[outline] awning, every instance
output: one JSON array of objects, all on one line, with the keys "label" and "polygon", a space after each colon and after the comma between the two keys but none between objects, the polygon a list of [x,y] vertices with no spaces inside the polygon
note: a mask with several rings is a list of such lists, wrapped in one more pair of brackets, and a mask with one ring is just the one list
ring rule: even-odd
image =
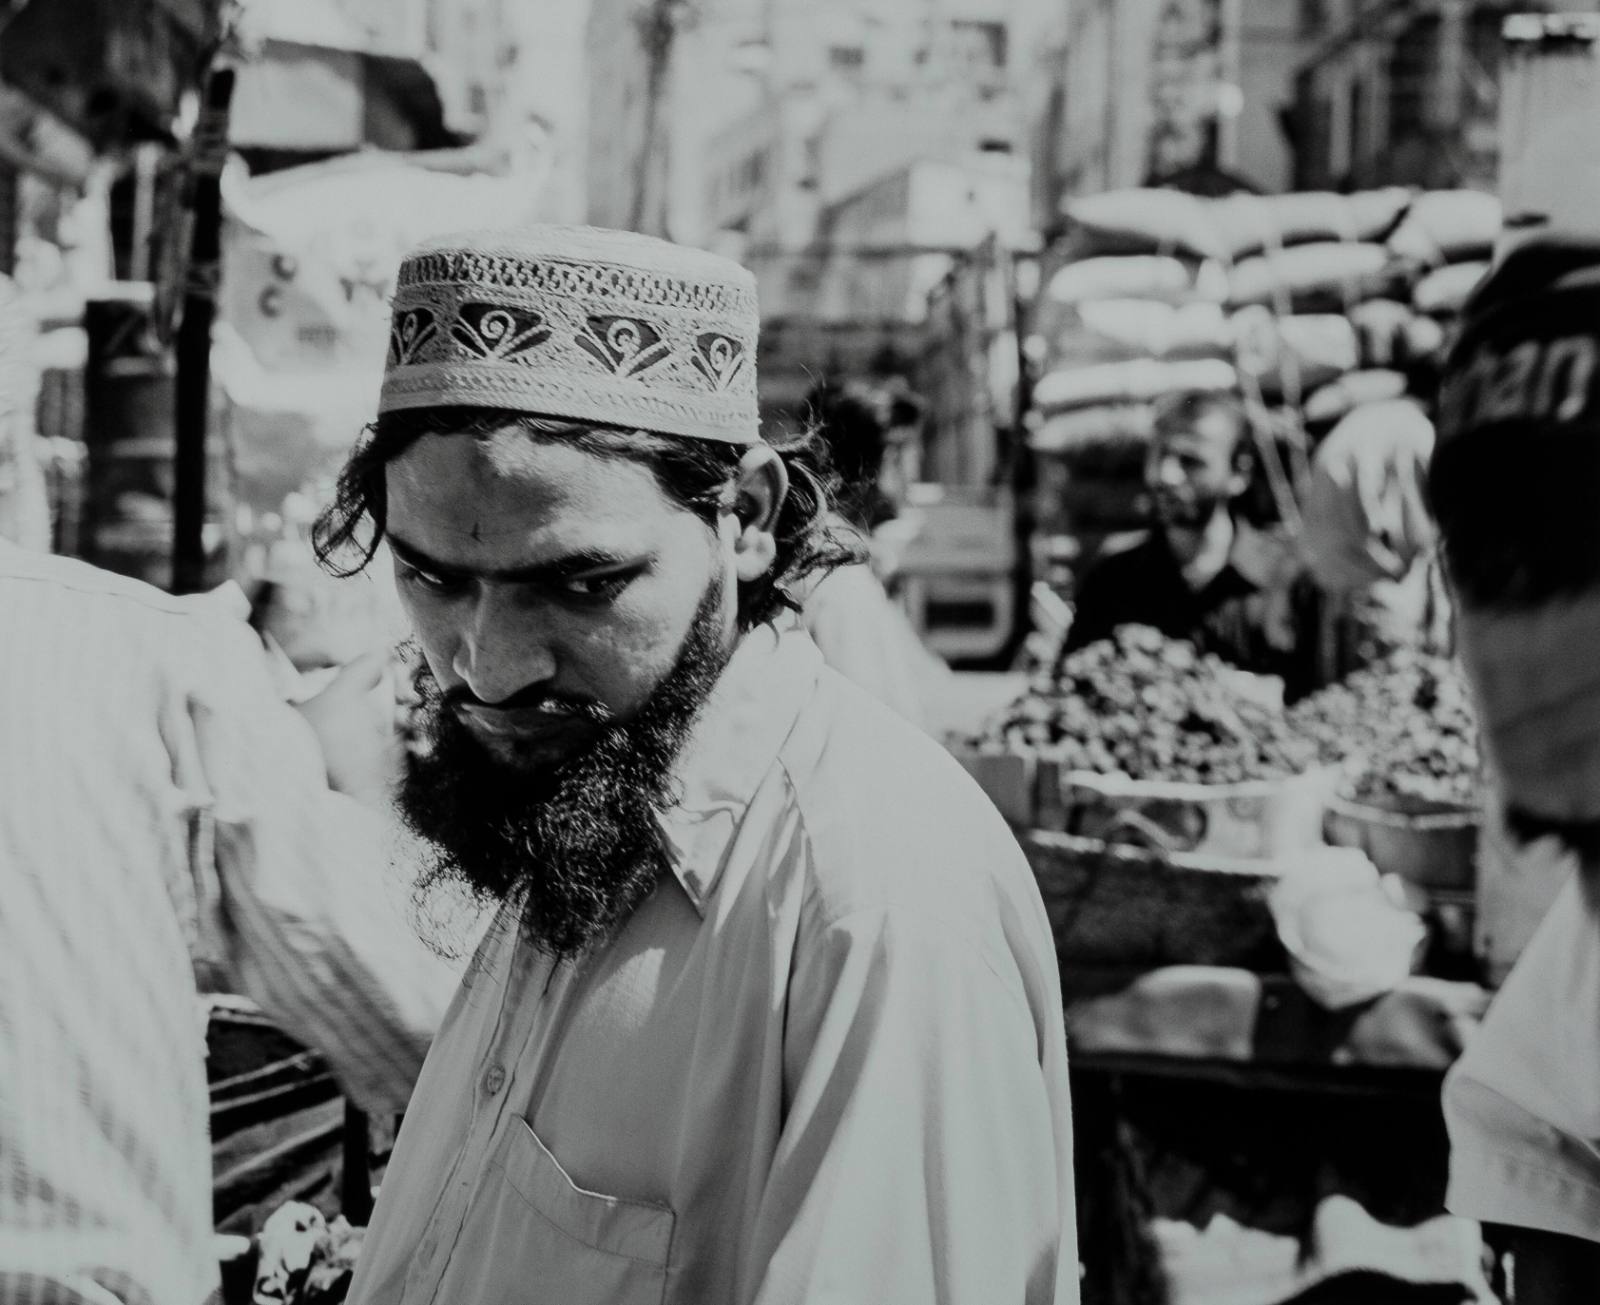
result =
[{"label": "awning", "polygon": [[232,106],[230,143],[236,147],[311,153],[352,151],[369,145],[389,150],[431,149],[462,143],[445,128],[443,104],[436,83],[416,50],[373,49],[371,37],[336,8],[318,0],[248,0],[242,30],[251,57],[240,69]]},{"label": "awning", "polygon": [[459,138],[445,128],[442,102],[432,76],[418,60],[269,38],[257,54],[240,68],[232,107],[229,144],[242,149],[256,148],[312,153],[353,151],[369,145],[396,150],[425,149],[460,144]]},{"label": "awning", "polygon": [[80,189],[87,183],[95,162],[93,147],[69,127],[23,95],[0,84],[0,161],[18,170],[35,174],[59,186]]},{"label": "awning", "polygon": [[0,80],[18,89],[97,144],[168,136],[182,93],[192,85],[200,51],[200,36],[191,24],[204,5],[173,0],[34,0],[9,18],[0,45]]}]

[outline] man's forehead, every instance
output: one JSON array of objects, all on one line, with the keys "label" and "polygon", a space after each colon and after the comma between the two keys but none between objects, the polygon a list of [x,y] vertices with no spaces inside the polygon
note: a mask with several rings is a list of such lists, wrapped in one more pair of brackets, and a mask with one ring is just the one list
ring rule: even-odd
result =
[{"label": "man's forehead", "polygon": [[388,464],[386,471],[389,490],[428,499],[489,496],[528,507],[552,507],[576,501],[626,501],[631,510],[665,498],[652,470],[642,462],[628,457],[601,456],[558,438],[540,438],[510,428],[486,435],[432,434],[420,438]]},{"label": "man's forehead", "polygon": [[533,556],[593,550],[637,551],[655,527],[672,515],[672,508],[650,468],[630,459],[602,457],[556,441],[459,435],[427,436],[419,440],[386,467],[388,525],[393,534],[440,560],[452,560],[461,549],[476,563],[540,560]]}]

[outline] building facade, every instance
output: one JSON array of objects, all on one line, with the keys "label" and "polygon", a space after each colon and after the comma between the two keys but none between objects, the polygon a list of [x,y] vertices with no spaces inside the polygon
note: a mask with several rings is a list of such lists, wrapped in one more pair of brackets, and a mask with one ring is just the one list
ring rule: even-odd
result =
[{"label": "building facade", "polygon": [[1041,57],[1031,70],[1029,99],[1037,219],[1048,228],[1064,197],[1133,186],[1173,184],[1192,189],[1282,191],[1294,184],[1295,157],[1287,120],[1295,100],[1295,75],[1304,41],[1301,0],[1080,0],[1040,36]]},{"label": "building facade", "polygon": [[[662,0],[592,0],[588,40],[590,67],[590,216],[603,225],[629,225],[641,188],[651,196],[647,208],[674,237],[688,243],[795,247],[812,239],[826,207],[916,160],[1023,151],[1025,121],[1016,74],[1023,18],[1049,8],[1044,0],[705,0],[693,5]],[[677,16],[665,78],[655,98],[656,128],[651,134],[650,58],[641,35],[643,19],[666,4]]]},{"label": "building facade", "polygon": [[502,103],[507,97],[507,71],[517,60],[519,48],[506,0],[333,0],[331,9],[359,34],[361,48],[375,55],[415,59],[425,63],[436,84],[448,129],[462,137],[482,138],[498,125]]},{"label": "building facade", "polygon": [[764,106],[711,137],[702,169],[706,220],[713,230],[740,230],[755,244],[792,246],[806,237],[828,207],[917,160],[954,160],[981,153],[1013,155],[1023,152],[1025,120],[1017,84],[1013,0],[965,0],[935,4],[922,0],[880,0],[868,5],[772,0],[759,38],[767,57],[756,84]]},{"label": "building facade", "polygon": [[[587,163],[586,199],[588,220],[601,227],[630,228],[648,201],[642,198],[646,187],[652,188],[657,205],[665,171],[663,158],[646,159],[648,58],[638,25],[651,0],[592,0],[587,17],[585,61],[589,70],[586,123]],[[658,208],[649,224],[658,230],[664,225]]]},{"label": "building facade", "polygon": [[1305,53],[1298,71],[1294,124],[1298,156],[1297,183],[1304,187],[1354,188],[1393,183],[1439,188],[1462,186],[1493,191],[1498,181],[1498,75],[1503,21],[1514,12],[1600,10],[1593,0],[1515,0],[1511,3],[1475,3],[1470,0],[1418,0],[1380,5],[1352,0],[1321,0],[1303,6]]},{"label": "building facade", "polygon": [[[1026,248],[1031,242],[1027,209],[1028,179],[1025,161],[1012,155],[981,153],[960,157],[919,157],[823,208],[818,224],[814,257],[799,253],[786,260],[791,282],[783,299],[790,311],[825,321],[924,322],[929,296],[961,255],[993,239],[1004,248]],[[796,294],[796,272],[803,270],[815,291],[804,301]]]}]

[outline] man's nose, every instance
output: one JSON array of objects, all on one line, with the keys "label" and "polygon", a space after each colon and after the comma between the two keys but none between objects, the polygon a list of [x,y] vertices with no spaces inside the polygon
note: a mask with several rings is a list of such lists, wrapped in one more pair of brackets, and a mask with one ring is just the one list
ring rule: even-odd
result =
[{"label": "man's nose", "polygon": [[484,594],[472,608],[470,620],[462,631],[451,668],[481,703],[493,704],[506,700],[522,690],[552,680],[557,665],[547,624],[537,613],[494,594]]},{"label": "man's nose", "polygon": [[1176,458],[1163,458],[1156,461],[1156,479],[1159,484],[1166,486],[1177,486],[1182,484],[1185,480],[1183,469]]}]

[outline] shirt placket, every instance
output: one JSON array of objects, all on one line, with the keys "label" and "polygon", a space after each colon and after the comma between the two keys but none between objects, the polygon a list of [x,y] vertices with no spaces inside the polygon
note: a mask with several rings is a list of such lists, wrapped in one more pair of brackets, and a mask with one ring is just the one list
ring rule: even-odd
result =
[{"label": "shirt placket", "polygon": [[[508,966],[493,1035],[482,1045],[472,1082],[469,1126],[434,1212],[425,1229],[406,1284],[402,1305],[423,1305],[434,1300],[465,1224],[473,1191],[485,1167],[490,1146],[497,1135],[509,1101],[520,1098],[517,1087],[528,1081],[539,1059],[550,1028],[557,1022],[574,977],[567,965],[552,970],[549,961],[519,939]],[[526,999],[530,991],[541,994],[534,1000]]]}]

